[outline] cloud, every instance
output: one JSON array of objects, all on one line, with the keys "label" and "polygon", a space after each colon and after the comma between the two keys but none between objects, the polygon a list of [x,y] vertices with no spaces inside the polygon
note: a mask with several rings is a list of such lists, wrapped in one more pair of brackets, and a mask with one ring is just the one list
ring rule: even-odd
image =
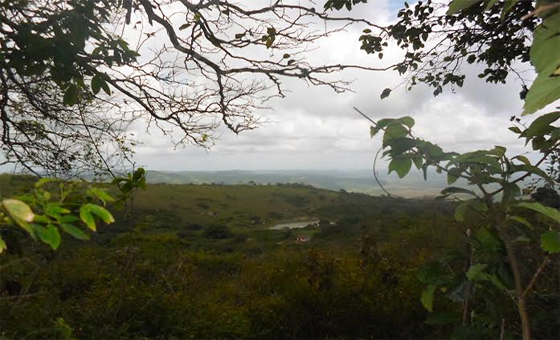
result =
[{"label": "cloud", "polygon": [[[403,81],[396,71],[368,72],[360,70],[346,70],[333,77],[355,80],[351,86],[353,92],[337,94],[327,87],[312,86],[296,79],[282,79],[287,94],[286,98],[272,100],[267,103],[271,109],[255,112],[267,120],[267,124],[259,129],[235,135],[222,127],[218,131],[216,146],[207,151],[191,146],[175,149],[167,137],[155,131],[143,137],[144,146],[138,149],[137,160],[152,169],[182,170],[253,169],[359,169],[370,168],[376,151],[381,145],[380,137],[371,139],[369,135],[369,122],[354,111],[355,106],[375,120],[386,117],[412,116],[416,121],[415,135],[440,144],[445,150],[461,152],[504,144],[513,153],[523,152],[523,142],[508,130],[510,115],[520,114],[523,104],[519,97],[520,83],[511,75],[506,85],[489,84],[478,78],[482,67],[467,65],[463,70],[468,76],[463,88],[445,88],[444,93],[436,98],[432,96],[433,89],[420,85],[409,91],[399,84]],[[383,59],[361,52],[358,38],[365,27],[357,25],[323,40],[308,56],[308,61],[314,65],[346,63],[376,67],[384,67],[399,60],[403,52],[394,46],[386,49]],[[385,24],[396,18],[395,1],[378,1],[365,5],[359,5],[350,15],[358,14],[374,22]],[[387,87],[395,89],[387,99],[381,101],[380,94]],[[386,167],[386,162],[380,160],[379,168]],[[530,72],[523,77],[531,78]]]}]

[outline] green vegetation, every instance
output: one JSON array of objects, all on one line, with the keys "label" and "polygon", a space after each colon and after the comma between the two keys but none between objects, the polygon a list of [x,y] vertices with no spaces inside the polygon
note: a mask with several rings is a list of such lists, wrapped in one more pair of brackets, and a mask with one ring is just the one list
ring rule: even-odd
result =
[{"label": "green vegetation", "polygon": [[[454,0],[442,6],[431,1],[404,4],[396,23],[383,27],[358,18],[328,16],[331,11],[348,10],[368,0],[326,0],[322,10],[277,1],[267,7],[247,8],[225,1],[178,2],[184,23],[170,22],[177,14],[175,6],[156,6],[149,0],[57,0],[44,2],[10,1],[0,3],[1,34],[0,67],[2,150],[7,163],[19,165],[31,173],[61,178],[83,177],[89,171],[95,178],[111,177],[113,187],[59,179],[1,176],[0,227],[0,316],[2,337],[13,338],[357,338],[558,339],[560,224],[559,202],[560,112],[540,112],[560,99],[560,1]],[[304,185],[153,185],[145,191],[145,171],[141,168],[125,176],[133,150],[125,129],[143,114],[167,135],[171,126],[181,131],[180,142],[209,146],[220,121],[235,133],[255,128],[260,121],[252,115],[261,99],[284,95],[281,78],[297,78],[342,92],[347,82],[331,80],[330,73],[348,68],[379,71],[393,68],[404,76],[408,89],[420,83],[433,87],[435,97],[448,85],[461,87],[466,79],[460,68],[462,63],[486,65],[479,77],[493,83],[505,82],[516,63],[531,63],[537,78],[530,84],[522,83],[523,115],[539,115],[526,126],[514,115],[509,130],[524,139],[538,159],[532,162],[525,154],[509,155],[503,145],[464,153],[450,152],[413,134],[413,117],[372,121],[371,136],[383,132],[382,156],[389,158],[389,170],[403,179],[415,165],[427,178],[428,168],[447,175],[448,187],[441,191],[443,200],[406,200],[323,190]],[[302,57],[308,46],[338,29],[307,34],[309,19],[368,25],[360,37],[361,49],[382,59],[389,40],[406,52],[402,61],[380,69],[357,65],[312,65]],[[146,22],[160,31],[141,34],[134,45],[114,33],[115,25],[130,29],[132,13],[140,15],[132,30]],[[150,38],[166,40],[146,67],[131,46],[148,46]],[[539,187],[528,200],[519,184],[532,175]],[[319,221],[299,229],[270,229],[275,223]],[[462,178],[470,188],[451,186]],[[381,99],[391,96],[391,87],[381,92]],[[170,55],[184,63],[166,63]],[[249,74],[263,77],[246,81]]]},{"label": "green vegetation", "polygon": [[[243,338],[443,338],[450,337],[454,329],[450,324],[462,316],[461,292],[440,286],[433,304],[440,314],[433,318],[420,301],[426,279],[433,277],[423,264],[456,256],[442,269],[460,278],[471,239],[466,233],[470,225],[454,221],[454,203],[435,200],[407,200],[330,191],[299,185],[264,186],[178,185],[156,184],[136,193],[133,214],[111,209],[117,221],[109,226],[100,226],[88,243],[63,236],[63,245],[55,253],[49,247],[25,238],[16,238],[1,259],[0,323],[4,337],[41,339],[64,338],[94,339]],[[560,310],[555,288],[559,284],[557,263],[544,269],[544,280],[534,287],[540,298],[531,302],[532,307],[547,311],[538,317],[539,326],[535,336],[552,339],[559,334],[555,311]],[[34,178],[0,175],[1,186],[11,195],[33,187]],[[318,226],[287,230],[271,230],[273,225],[309,217],[321,220]],[[492,301],[497,314],[508,316],[516,312],[505,295]],[[488,243],[497,251],[503,251],[500,242],[488,235],[477,232],[480,250]],[[536,256],[539,248],[527,248],[526,257]],[[499,327],[485,330],[490,338],[499,333]],[[308,242],[296,242],[298,235],[311,237]],[[472,310],[488,307],[476,304]]]}]

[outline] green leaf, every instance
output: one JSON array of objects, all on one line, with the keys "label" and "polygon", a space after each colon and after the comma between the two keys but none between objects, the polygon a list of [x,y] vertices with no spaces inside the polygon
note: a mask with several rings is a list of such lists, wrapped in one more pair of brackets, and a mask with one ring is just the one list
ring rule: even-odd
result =
[{"label": "green leaf", "polygon": [[548,231],[550,232],[543,233],[541,236],[541,248],[546,251],[550,253],[559,253],[560,251],[560,232],[556,231]]},{"label": "green leaf", "polygon": [[96,227],[95,220],[93,216],[90,211],[90,205],[92,204],[84,204],[80,209],[79,216],[80,214],[80,219],[85,223],[87,227],[93,231],[96,231]]},{"label": "green leaf", "polygon": [[464,201],[456,208],[454,216],[457,221],[464,222],[465,216],[468,211],[481,212],[487,211],[487,206],[484,202],[479,199],[473,199]]},{"label": "green leaf", "polygon": [[516,159],[520,161],[526,165],[531,166],[531,163],[528,158],[522,155],[519,155],[512,158],[512,160],[514,160]]},{"label": "green leaf", "polygon": [[503,191],[502,202],[507,204],[508,203],[512,201],[517,197],[521,195],[521,190],[519,186],[513,183],[505,183],[503,187]]},{"label": "green leaf", "polygon": [[63,104],[68,106],[72,106],[78,103],[78,95],[79,93],[78,88],[76,84],[70,84],[66,90],[63,99]]},{"label": "green leaf", "polygon": [[448,170],[447,175],[447,179],[448,185],[452,185],[454,183],[460,178],[461,170],[458,168],[452,168]]},{"label": "green leaf", "polygon": [[186,29],[191,26],[191,23],[186,23],[182,25],[179,27],[179,30],[183,30]]},{"label": "green leaf", "polygon": [[533,229],[533,227],[531,223],[526,219],[522,217],[513,215],[507,218],[507,221],[513,221],[526,226],[530,229]]},{"label": "green leaf", "polygon": [[80,229],[70,224],[64,223],[62,225],[61,223],[61,228],[67,233],[74,237],[75,238],[82,240],[89,240],[89,236]]},{"label": "green leaf", "polygon": [[421,298],[421,302],[425,309],[426,308],[429,312],[433,311],[434,295],[435,291],[437,287],[436,285],[429,285],[423,292]]},{"label": "green leaf", "polygon": [[514,126],[510,127],[507,129],[517,134],[520,134],[521,132],[521,131],[518,127]]},{"label": "green leaf", "polygon": [[503,8],[502,11],[501,17],[504,18],[509,11],[516,5],[519,0],[506,0]]},{"label": "green leaf", "polygon": [[58,180],[51,178],[42,178],[35,183],[35,187],[38,188],[48,183],[55,182]]},{"label": "green leaf", "polygon": [[109,224],[115,222],[114,218],[110,212],[104,208],[98,205],[92,204],[88,204],[89,206],[89,211],[95,215],[101,218],[105,223]]},{"label": "green leaf", "polygon": [[524,110],[523,115],[531,114],[554,102],[560,98],[560,77],[556,76],[546,76],[542,74],[539,74],[533,83],[525,99]]},{"label": "green leaf", "polygon": [[27,204],[22,201],[15,199],[6,199],[2,201],[2,206],[13,220],[22,228],[28,232],[33,238],[35,235],[29,223],[33,221],[35,215],[31,209]]},{"label": "green leaf", "polygon": [[486,264],[479,263],[479,264],[472,265],[467,272],[466,275],[470,282],[471,281],[475,281],[480,278],[481,275],[488,265]]},{"label": "green leaf", "polygon": [[404,126],[397,124],[393,124],[395,125],[389,125],[386,129],[383,138],[383,146],[387,146],[391,140],[399,138],[402,138],[408,135],[408,131]]},{"label": "green leaf", "polygon": [[529,165],[512,165],[511,168],[512,173],[519,172],[527,172],[527,173],[536,175],[542,178],[548,182],[548,183],[553,185],[554,181],[546,172],[539,168],[535,166]]},{"label": "green leaf", "polygon": [[497,238],[486,228],[483,227],[478,230],[476,234],[476,238],[484,248],[492,252],[498,251],[501,247],[501,245]]},{"label": "green leaf", "polygon": [[461,319],[459,315],[457,315],[449,313],[442,313],[428,317],[425,321],[426,324],[431,325],[438,325],[438,326],[451,324],[455,324],[460,323]]},{"label": "green leaf", "polygon": [[94,94],[98,94],[99,93],[101,89],[101,85],[104,80],[100,77],[97,75],[96,75],[92,78],[91,83],[91,88]]},{"label": "green leaf", "polygon": [[393,171],[394,171],[398,174],[399,178],[402,178],[406,176],[410,170],[412,166],[412,162],[411,158],[395,158],[390,162],[389,167],[389,174]]},{"label": "green leaf", "polygon": [[535,30],[533,34],[533,42],[531,46],[530,53],[531,61],[535,68],[538,74],[545,73],[547,77],[557,69],[559,65],[560,56],[556,52],[560,50],[560,36],[558,35],[560,31],[560,15],[557,11],[557,13],[546,18]]},{"label": "green leaf", "polygon": [[453,15],[476,4],[482,1],[483,0],[453,0],[450,4],[447,13],[447,15]]},{"label": "green leaf", "polygon": [[0,254],[5,250],[7,249],[7,246],[5,242],[1,236],[0,234]]},{"label": "green leaf", "polygon": [[100,83],[101,87],[107,95],[111,95],[111,90],[108,83],[105,79],[101,79],[102,81]]},{"label": "green leaf", "polygon": [[392,90],[389,88],[385,88],[382,92],[380,96],[381,99],[384,99],[389,96]]},{"label": "green leaf", "polygon": [[487,0],[487,5],[486,3],[485,11],[486,11],[492,8],[495,4],[499,2],[501,0]]},{"label": "green leaf", "polygon": [[422,167],[423,163],[423,159],[420,157],[414,157],[416,158],[412,158],[414,164],[419,171]]},{"label": "green leaf", "polygon": [[46,205],[44,209],[45,214],[46,214],[52,217],[60,217],[60,215],[67,214],[71,211],[61,206],[62,205],[58,202],[51,202]]},{"label": "green leaf", "polygon": [[[414,148],[417,144],[415,140],[410,138],[395,138],[390,141],[391,150],[387,152],[394,156],[402,154]],[[421,164],[417,167],[421,167],[422,163],[422,158],[416,157],[414,159],[419,161],[420,163]]]},{"label": "green leaf", "polygon": [[541,116],[534,120],[528,128],[520,135],[526,138],[526,144],[532,139],[537,136],[540,136],[544,134],[548,133],[554,129],[554,127],[550,125],[560,118],[560,112],[552,112]]},{"label": "green leaf", "polygon": [[61,241],[61,237],[59,233],[57,228],[53,225],[49,225],[46,227],[35,225],[35,230],[40,239],[45,243],[51,246],[52,249],[56,250],[59,246]]},{"label": "green leaf", "polygon": [[476,197],[477,196],[476,193],[470,190],[458,187],[448,187],[441,191],[442,196],[443,195],[460,194],[466,194],[471,195]]},{"label": "green leaf", "polygon": [[553,208],[545,206],[537,202],[522,202],[515,205],[518,207],[520,207],[532,210],[550,218],[558,223],[560,223],[560,211],[557,210]]},{"label": "green leaf", "polygon": [[560,98],[560,77],[557,76],[557,71],[560,64],[560,54],[556,52],[560,49],[560,11],[556,11],[554,14],[546,16],[542,23],[535,29],[533,36],[533,41],[530,52],[531,62],[534,66],[538,75],[528,92],[526,96],[523,115],[530,114],[552,103]]},{"label": "green leaf", "polygon": [[405,125],[409,128],[412,128],[415,124],[415,122],[413,118],[408,116],[406,116],[394,120],[393,123],[398,123],[404,125]]},{"label": "green leaf", "polygon": [[91,188],[86,192],[91,196],[97,198],[103,202],[104,205],[108,202],[112,202],[116,200],[103,189],[97,188]]}]

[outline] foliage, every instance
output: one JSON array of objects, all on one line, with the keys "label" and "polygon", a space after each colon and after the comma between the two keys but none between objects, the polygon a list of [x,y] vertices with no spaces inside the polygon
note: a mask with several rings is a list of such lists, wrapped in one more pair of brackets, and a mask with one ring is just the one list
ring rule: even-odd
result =
[{"label": "foliage", "polygon": [[[535,321],[530,322],[534,308],[527,303],[527,296],[545,294],[534,290],[534,284],[551,257],[560,251],[558,245],[560,238],[560,214],[558,210],[535,202],[519,202],[521,191],[519,184],[528,176],[535,176],[545,181],[552,189],[559,183],[539,167],[560,148],[560,129],[553,124],[560,116],[559,111],[539,115],[528,128],[515,126],[509,129],[531,144],[533,150],[541,154],[541,159],[534,163],[522,154],[508,158],[505,147],[497,146],[488,150],[480,150],[464,153],[446,152],[439,146],[416,137],[411,133],[415,121],[410,117],[378,120],[371,129],[372,137],[383,130],[383,155],[390,159],[389,172],[396,172],[401,179],[409,173],[413,164],[427,175],[428,168],[434,167],[438,173],[446,172],[449,186],[461,179],[479,190],[477,191],[451,186],[442,191],[442,198],[454,197],[460,201],[455,211],[455,220],[469,224],[470,255],[462,260],[468,263],[461,275],[451,275],[441,267],[451,265],[458,256],[444,257],[433,267],[427,267],[419,278],[428,286],[420,298],[426,309],[432,311],[437,289],[452,290],[446,297],[463,302],[463,318],[457,332],[463,332],[470,312],[471,333],[481,338],[499,329],[500,333],[493,336],[504,336],[504,314],[500,312],[490,314],[488,319],[477,320],[473,315],[477,308],[469,305],[481,298],[491,304],[491,310],[496,310],[500,296],[509,296],[516,306],[523,339],[531,339]],[[513,1],[471,1],[455,0],[450,3],[445,20],[455,22],[468,21],[474,18],[485,18],[489,24],[481,32],[508,39],[533,21],[540,22],[534,30],[529,55],[537,75],[525,98],[525,114],[530,114],[554,102],[560,94],[556,74],[560,59],[557,53],[560,17],[560,7],[557,2],[541,3],[534,9],[531,2]],[[524,243],[540,245],[545,255],[540,256],[541,265],[528,270],[519,245]],[[464,39],[473,49],[476,44],[466,24],[463,30],[448,34],[447,39]],[[473,52],[472,62],[483,60],[493,48],[492,41],[484,43],[484,49]],[[430,0],[424,8],[420,2],[413,13],[423,21],[431,17]],[[528,54],[521,49],[510,54],[499,52],[508,61],[498,63],[506,67],[516,58]],[[470,54],[460,42],[454,50],[463,48],[462,57],[455,55],[448,56],[448,62],[454,62]],[[518,24],[508,33],[501,30],[507,18],[514,18]],[[408,40],[418,43],[418,37],[411,37],[414,28],[410,28],[400,46],[408,48]],[[411,24],[412,10],[406,9],[399,13],[404,16],[405,26]],[[437,88],[434,94],[441,93],[440,77],[430,83]],[[497,28],[490,19],[499,13],[500,19]],[[527,217],[527,209],[536,212],[538,219]],[[413,50],[423,50],[424,44],[413,45]],[[411,56],[419,63],[426,55]],[[446,82],[462,84],[462,79],[455,79]],[[477,214],[482,220],[473,220],[471,213]],[[499,79],[488,77],[488,81]],[[497,202],[498,194],[502,198]]]},{"label": "foliage", "polygon": [[[432,202],[418,201],[403,202],[348,193],[344,201],[325,202],[321,218],[337,220],[345,216],[345,209],[349,208],[365,217],[343,223],[334,247],[332,240],[313,237],[308,244],[281,243],[285,231],[267,229],[271,225],[231,227],[233,234],[245,232],[248,238],[234,245],[235,238],[211,240],[204,238],[204,230],[212,225],[212,219],[203,216],[206,210],[198,209],[185,213],[183,208],[194,207],[188,200],[178,208],[169,205],[184,193],[201,197],[213,195],[213,206],[229,201],[225,194],[239,196],[238,205],[221,210],[225,216],[236,210],[253,213],[253,197],[265,202],[256,213],[266,216],[277,207],[277,202],[268,200],[276,190],[309,198],[306,209],[320,202],[308,189],[270,186],[222,186],[219,194],[205,191],[211,186],[181,185],[152,185],[137,195],[137,211],[128,221],[120,218],[110,227],[98,230],[89,242],[69,242],[55,253],[40,249],[24,248],[24,255],[33,262],[13,262],[17,256],[3,257],[0,285],[0,317],[6,337],[13,338],[47,338],[60,337],[55,324],[58,318],[63,318],[76,338],[252,338],[431,338],[435,334],[445,336],[446,331],[422,323],[427,314],[416,297],[423,290],[416,278],[416,269],[427,258],[437,258],[441,251],[432,246],[433,240],[455,242],[461,238],[460,232],[449,234],[447,229],[452,220],[448,212],[444,217]],[[203,230],[196,230],[184,238],[178,238],[175,233],[186,229],[187,220],[199,220]],[[24,289],[19,294],[7,293],[4,283],[18,281]],[[377,235],[375,240],[361,240],[364,231]],[[41,268],[35,278],[30,277],[37,263]],[[400,209],[400,214],[385,214],[386,209]],[[141,223],[143,232],[133,233],[132,228]],[[316,190],[327,196],[337,196],[335,192]],[[275,240],[269,243],[264,234]],[[235,218],[230,224],[239,226]],[[293,240],[300,230],[294,230]]]},{"label": "foliage", "polygon": [[[422,83],[434,88],[434,96],[442,93],[446,85],[453,87],[462,87],[466,78],[463,69],[466,64],[481,64],[486,68],[477,76],[491,83],[505,83],[507,76],[512,73],[518,76],[522,84],[521,94],[522,98],[527,94],[527,86],[516,69],[520,63],[528,63],[530,58],[529,53],[531,37],[541,20],[538,15],[533,15],[536,1],[503,1],[485,0],[445,1],[430,0],[416,2],[413,6],[406,2],[398,14],[398,22],[381,28],[373,26],[363,31],[360,40],[362,44],[361,49],[382,59],[384,50],[388,46],[388,42],[395,42],[405,53],[403,60],[395,64],[393,69],[406,77],[406,84],[408,89]],[[389,95],[392,88],[387,88],[381,95],[381,99]],[[352,1],[344,0],[347,4]]]},{"label": "foliage", "polygon": [[1,233],[0,238],[0,254],[8,247],[2,235],[5,235],[15,242],[20,242],[16,236],[20,234],[22,230],[34,240],[38,239],[55,250],[61,245],[61,231],[77,239],[89,241],[90,237],[87,231],[96,232],[99,221],[109,224],[116,222],[113,216],[106,208],[108,203],[117,203],[121,205],[130,198],[133,188],[145,187],[144,169],[140,168],[128,177],[120,189],[120,195],[116,201],[105,189],[78,182],[65,182],[60,180],[45,178],[41,179],[35,183],[32,192],[16,198],[7,198],[2,200],[0,206]]}]

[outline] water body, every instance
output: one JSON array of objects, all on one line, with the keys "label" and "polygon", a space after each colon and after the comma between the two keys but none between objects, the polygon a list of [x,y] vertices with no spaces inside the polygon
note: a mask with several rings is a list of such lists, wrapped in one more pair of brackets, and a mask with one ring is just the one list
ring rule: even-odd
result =
[{"label": "water body", "polygon": [[275,225],[269,229],[277,230],[281,230],[285,228],[294,229],[303,228],[310,224],[318,224],[320,220],[312,220],[308,221],[304,221],[288,223],[279,224]]}]

